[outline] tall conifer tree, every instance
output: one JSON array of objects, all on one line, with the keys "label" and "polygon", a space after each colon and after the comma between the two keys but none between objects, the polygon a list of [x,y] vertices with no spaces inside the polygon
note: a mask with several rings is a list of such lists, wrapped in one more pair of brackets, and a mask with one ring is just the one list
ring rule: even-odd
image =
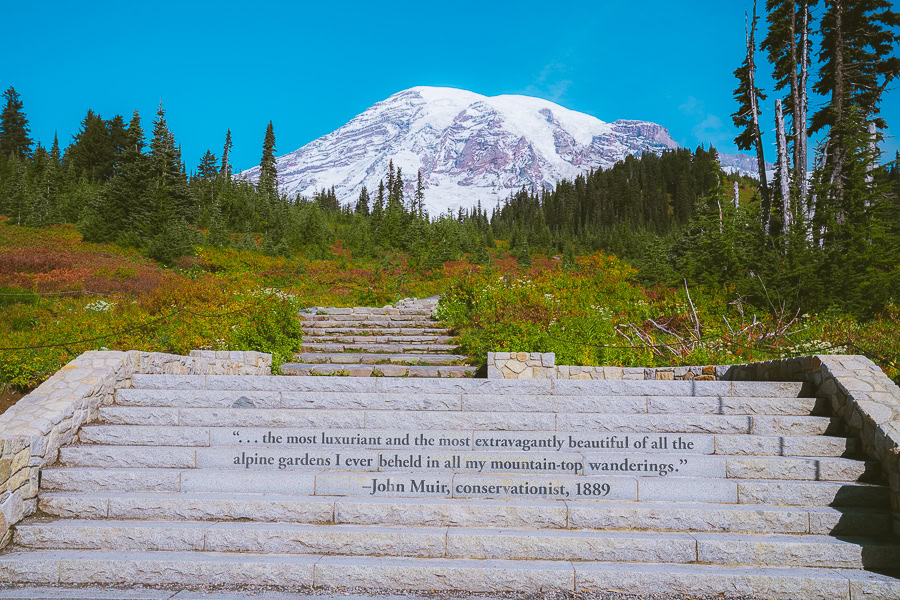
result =
[{"label": "tall conifer tree", "polygon": [[229,157],[232,146],[232,142],[230,129],[227,129],[226,136],[222,156],[222,160],[220,172],[227,182],[231,180],[231,166],[229,162]]},{"label": "tall conifer tree", "polygon": [[0,117],[0,156],[6,157],[13,155],[22,158],[29,155],[31,151],[32,140],[29,136],[30,130],[27,118],[23,110],[23,103],[14,88],[11,86],[3,93],[3,97],[6,101]]},{"label": "tall conifer tree", "polygon": [[[421,169],[417,173],[417,181],[414,202],[413,214],[417,216],[420,220],[423,216],[424,204],[424,186]],[[479,200],[479,210],[480,208],[480,198]]]},{"label": "tall conifer tree", "polygon": [[850,165],[854,160],[867,160],[870,166],[877,158],[871,154],[871,124],[880,129],[887,127],[884,119],[879,116],[881,99],[885,89],[900,72],[900,58],[892,55],[900,39],[895,30],[900,24],[900,17],[887,0],[825,0],[826,11],[821,20],[822,45],[819,55],[821,65],[814,91],[829,98],[828,103],[813,115],[810,134],[828,128],[827,142],[823,152],[818,199],[820,206],[816,211],[821,220],[827,218],[822,209],[827,211],[842,223],[854,207],[845,201],[845,190],[852,184],[851,174],[859,172]]},{"label": "tall conifer tree", "polygon": [[258,182],[258,190],[264,195],[270,197],[277,197],[277,177],[275,153],[275,138],[272,120],[267,127],[263,144],[263,150],[260,165],[260,170]]},{"label": "tall conifer tree", "polygon": [[363,186],[360,192],[360,194],[355,208],[355,212],[364,216],[369,216],[370,212],[369,205],[369,199],[368,192],[366,186]]},{"label": "tall conifer tree", "polygon": [[207,149],[198,166],[197,176],[201,179],[207,180],[216,178],[218,174],[217,164],[218,164],[217,160],[213,153],[208,149]]}]

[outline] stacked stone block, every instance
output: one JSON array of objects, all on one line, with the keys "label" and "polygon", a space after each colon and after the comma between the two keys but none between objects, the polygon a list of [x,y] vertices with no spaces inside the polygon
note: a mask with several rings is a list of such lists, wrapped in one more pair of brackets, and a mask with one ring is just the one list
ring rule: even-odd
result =
[{"label": "stacked stone block", "polygon": [[686,380],[709,381],[715,380],[725,373],[728,367],[716,366],[642,367],[593,366],[577,366],[555,365],[555,353],[495,352],[489,352],[487,360],[489,378],[525,379],[640,380]]},{"label": "stacked stone block", "polygon": [[557,379],[557,373],[555,365],[555,353],[496,352],[488,354],[488,378],[523,379]]}]

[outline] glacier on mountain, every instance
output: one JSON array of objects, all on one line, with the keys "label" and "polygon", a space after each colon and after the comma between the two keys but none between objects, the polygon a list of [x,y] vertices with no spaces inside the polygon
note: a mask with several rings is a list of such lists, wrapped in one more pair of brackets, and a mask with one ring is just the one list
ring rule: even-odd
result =
[{"label": "glacier on mountain", "polygon": [[[650,152],[656,153],[679,147],[664,127],[647,121],[619,120],[610,123],[542,99],[518,95],[485,96],[460,89],[422,86],[401,91],[367,109],[340,128],[276,159],[280,191],[292,197],[298,194],[309,198],[315,191],[334,186],[340,202],[354,204],[364,185],[374,199],[379,182],[386,175],[390,159],[402,172],[407,196],[415,189],[417,170],[423,173],[426,208],[433,216],[460,207],[471,208],[479,202],[488,210],[523,186],[527,189],[553,188],[559,179],[571,179],[591,169],[608,168],[626,156]],[[241,176],[256,181],[259,167],[243,172]]]}]

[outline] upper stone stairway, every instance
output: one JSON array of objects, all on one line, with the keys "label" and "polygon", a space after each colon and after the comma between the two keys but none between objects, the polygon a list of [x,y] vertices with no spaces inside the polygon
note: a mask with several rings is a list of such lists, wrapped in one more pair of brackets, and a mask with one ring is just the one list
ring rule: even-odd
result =
[{"label": "upper stone stairway", "polygon": [[888,490],[878,479],[878,466],[865,460],[816,398],[802,397],[801,384],[712,381],[613,381],[134,375],[132,388],[118,390],[114,404],[100,408],[100,422],[82,426],[75,444],[61,448],[59,463],[41,473],[38,514],[15,526],[12,545],[0,555],[0,582],[34,584],[339,586],[390,589],[493,591],[622,591],[630,593],[753,598],[899,598],[900,581],[887,574],[900,568],[900,541],[891,536]]},{"label": "upper stone stairway", "polygon": [[301,353],[294,356],[297,363],[282,364],[282,373],[289,375],[329,375],[439,377],[464,377],[474,375],[475,368],[467,365],[468,356],[455,353],[457,348],[449,331],[431,317],[438,298],[404,300],[392,307],[315,308],[302,312],[303,345]]}]

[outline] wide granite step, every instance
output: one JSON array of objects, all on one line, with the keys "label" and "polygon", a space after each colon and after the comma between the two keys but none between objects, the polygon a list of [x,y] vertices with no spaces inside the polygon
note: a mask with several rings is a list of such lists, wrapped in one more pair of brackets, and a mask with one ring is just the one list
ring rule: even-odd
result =
[{"label": "wide granite step", "polygon": [[699,502],[809,506],[885,507],[889,500],[889,489],[883,486],[851,482],[796,481],[682,477],[640,477],[620,475],[448,474],[403,472],[379,473],[345,472],[296,472],[279,470],[191,468],[178,469],[134,468],[54,467],[42,471],[41,491],[186,492],[266,493],[325,496],[552,499],[587,499],[591,500]]},{"label": "wide granite step", "polygon": [[374,336],[417,337],[441,336],[451,338],[450,334],[453,330],[446,328],[417,328],[411,327],[357,328],[341,326],[336,327],[308,326],[301,323],[304,339],[320,336],[331,336],[335,335],[365,338],[370,338]]},{"label": "wide granite step", "polygon": [[463,364],[469,361],[467,356],[448,353],[431,354],[427,353],[406,353],[352,352],[336,351],[338,352],[303,352],[294,355],[294,360],[302,363],[311,364],[325,363],[334,364],[371,364],[376,365],[385,364],[418,366],[433,365],[452,365]]},{"label": "wide granite step", "polygon": [[433,308],[395,307],[385,307],[381,308],[375,307],[315,307],[311,312],[302,314],[329,315],[346,315],[350,314],[365,315],[420,315],[429,316],[433,313]]},{"label": "wide granite step", "polygon": [[900,595],[900,581],[894,578],[860,570],[795,567],[750,567],[665,563],[651,563],[452,559],[334,556],[311,554],[286,554],[63,550],[14,551],[0,556],[0,577],[8,583],[57,584],[236,586],[265,584],[283,587],[299,586],[379,589],[452,590],[471,592],[559,592],[626,590],[633,594],[680,594],[741,599],[755,597],[783,600],[814,598],[825,600],[892,599]]},{"label": "wide granite step", "polygon": [[152,468],[194,468],[274,470],[298,472],[348,471],[376,474],[398,472],[454,474],[472,473],[566,475],[632,475],[640,477],[658,477],[677,476],[690,477],[849,482],[856,481],[877,482],[881,472],[877,462],[840,458],[811,458],[727,456],[696,454],[688,452],[643,454],[616,452],[597,453],[489,451],[417,451],[413,452],[366,450],[307,450],[258,448],[251,450],[236,445],[201,448],[178,446],[116,446],[77,445],[60,448],[60,464],[67,467]]},{"label": "wide granite step", "polygon": [[344,363],[283,363],[281,367],[282,374],[289,376],[351,376],[355,378],[366,378],[370,377],[387,378],[464,378],[473,377],[477,369],[471,366],[449,364],[415,365],[402,364]]},{"label": "wide granite step", "polygon": [[326,334],[304,333],[303,338],[304,343],[355,344],[400,344],[415,345],[448,344],[454,340],[453,336],[445,335],[402,335],[398,334],[394,335],[386,334],[382,335]]},{"label": "wide granite step", "polygon": [[451,394],[368,392],[307,392],[196,390],[159,390],[132,388],[123,388],[116,391],[116,404],[126,406],[148,406],[194,408],[206,407],[229,408],[351,408],[378,410],[461,410],[476,411],[641,414],[699,414],[809,416],[823,415],[826,411],[823,401],[812,398],[762,398],[695,396],[583,396],[491,394]]},{"label": "wide granite step", "polygon": [[878,570],[896,566],[895,560],[900,550],[900,541],[855,537],[835,537],[810,534],[749,534],[654,532],[447,527],[392,527],[376,525],[318,525],[291,523],[106,520],[63,519],[50,521],[30,520],[16,526],[14,544],[25,549],[242,552],[284,554],[368,555],[406,557],[524,560],[618,561],[629,562],[816,567]]},{"label": "wide granite step", "polygon": [[447,430],[357,429],[309,429],[291,428],[213,427],[134,425],[85,425],[79,432],[80,443],[134,446],[184,446],[193,447],[238,446],[253,448],[280,448],[292,450],[320,449],[385,449],[404,450],[417,449],[466,451],[515,450],[520,451],[611,452],[634,451],[634,442],[654,438],[639,452],[648,453],[666,452],[676,448],[698,454],[750,456],[835,457],[855,457],[858,451],[856,439],[831,436],[785,436],[734,434],[663,434],[640,431],[622,435],[615,433],[502,432]]},{"label": "wide granite step", "polygon": [[407,343],[402,342],[392,343],[374,343],[370,342],[360,343],[353,342],[349,343],[311,342],[304,341],[301,348],[302,356],[307,356],[311,353],[373,353],[402,355],[406,353],[429,353],[433,354],[446,353],[451,354],[459,347],[451,344],[425,343],[421,342]]},{"label": "wide granite step", "polygon": [[416,429],[565,432],[596,432],[707,433],[773,435],[827,435],[842,428],[840,421],[829,417],[809,416],[730,415],[708,414],[621,414],[526,412],[325,409],[191,408],[128,406],[107,406],[100,408],[99,419],[102,423],[125,425],[178,425],[206,427],[266,427],[390,429],[401,423],[408,429]]},{"label": "wide granite step", "polygon": [[445,327],[441,322],[424,316],[416,315],[309,315],[302,318],[301,322],[304,326],[313,327],[328,327],[333,326],[356,327]]},{"label": "wide granite step", "polygon": [[143,389],[261,391],[289,391],[423,393],[591,396],[685,396],[797,398],[802,396],[803,384],[792,382],[706,381],[662,381],[650,380],[630,381],[576,380],[436,379],[388,379],[376,377],[335,378],[305,377],[206,375],[153,375],[135,374],[132,379],[133,387]]},{"label": "wide granite step", "polygon": [[154,492],[150,493],[89,491],[85,492],[45,492],[40,495],[39,510],[47,516],[83,519],[138,519],[184,521],[245,521],[406,526],[479,527],[506,527],[536,529],[577,529],[706,532],[847,535],[883,537],[890,531],[891,515],[887,509],[819,506],[792,506],[687,502],[622,502],[579,500],[486,500],[470,499],[297,496],[270,494]]}]

